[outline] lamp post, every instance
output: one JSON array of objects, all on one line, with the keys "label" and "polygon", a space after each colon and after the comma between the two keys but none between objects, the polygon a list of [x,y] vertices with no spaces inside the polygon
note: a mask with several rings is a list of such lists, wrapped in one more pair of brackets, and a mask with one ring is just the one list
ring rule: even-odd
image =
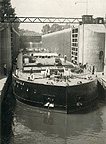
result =
[{"label": "lamp post", "polygon": [[80,3],[86,3],[86,16],[88,13],[88,0],[84,1],[86,2],[82,1],[83,2],[79,1],[75,2],[75,4]]}]

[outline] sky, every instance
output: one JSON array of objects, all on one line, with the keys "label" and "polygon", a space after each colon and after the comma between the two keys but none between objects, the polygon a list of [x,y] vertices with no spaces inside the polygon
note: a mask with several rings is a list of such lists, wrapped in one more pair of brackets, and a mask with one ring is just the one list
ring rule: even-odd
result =
[{"label": "sky", "polygon": [[[81,18],[81,16],[86,14],[86,10],[88,15],[89,14],[93,15],[94,19],[96,17],[105,17],[106,13],[106,0],[17,0],[11,0],[12,7],[15,8],[15,13],[16,11],[17,16],[21,17],[46,17],[69,17],[74,18],[78,17]],[[44,25],[40,24],[22,24],[21,23],[20,28],[28,29],[29,30],[33,30],[37,32],[41,32],[42,26]],[[88,5],[87,2],[87,1],[88,1]]]}]

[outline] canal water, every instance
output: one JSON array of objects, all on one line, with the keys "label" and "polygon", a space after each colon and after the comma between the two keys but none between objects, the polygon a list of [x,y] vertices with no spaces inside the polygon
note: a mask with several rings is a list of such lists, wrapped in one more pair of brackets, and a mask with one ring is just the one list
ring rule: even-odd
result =
[{"label": "canal water", "polygon": [[97,107],[96,108],[91,110],[90,112],[82,114],[67,114],[58,112],[48,111],[50,110],[38,109],[39,108],[29,106],[19,102],[20,101],[16,101],[10,89],[6,97],[3,101],[1,108],[1,129],[2,127],[1,136],[1,143],[4,144],[106,144],[106,104],[102,103],[99,102]]}]

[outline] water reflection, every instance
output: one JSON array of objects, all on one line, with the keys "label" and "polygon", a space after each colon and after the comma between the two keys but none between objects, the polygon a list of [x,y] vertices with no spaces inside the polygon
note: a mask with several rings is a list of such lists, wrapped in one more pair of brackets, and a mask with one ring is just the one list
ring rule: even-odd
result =
[{"label": "water reflection", "polygon": [[48,143],[53,144],[72,144],[76,143],[81,144],[79,143],[89,144],[91,143],[102,144],[106,143],[106,136],[105,138],[106,130],[106,107],[104,106],[100,107],[98,110],[91,112],[87,114],[72,114],[70,115],[48,111],[44,111],[43,109],[39,109],[25,105],[19,102],[18,101],[16,108],[15,113],[13,130],[14,134],[14,140],[16,144],[22,144],[20,143],[30,144],[28,143],[44,144]]}]

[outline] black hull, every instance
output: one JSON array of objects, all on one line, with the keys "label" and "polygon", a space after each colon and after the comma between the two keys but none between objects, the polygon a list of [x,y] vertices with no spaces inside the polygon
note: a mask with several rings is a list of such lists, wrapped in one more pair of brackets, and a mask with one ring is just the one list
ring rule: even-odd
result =
[{"label": "black hull", "polygon": [[[14,76],[13,77],[13,92],[17,99],[22,102],[26,104],[47,109],[47,108],[51,109],[56,110],[66,111],[66,113],[78,113],[87,112],[88,109],[96,103],[98,97],[97,90],[97,81],[96,79],[83,84],[76,85],[72,86],[62,86],[48,85],[35,83],[28,81],[21,80]],[[48,102],[54,105],[53,107],[47,106],[45,106],[46,102],[47,104]]]}]

